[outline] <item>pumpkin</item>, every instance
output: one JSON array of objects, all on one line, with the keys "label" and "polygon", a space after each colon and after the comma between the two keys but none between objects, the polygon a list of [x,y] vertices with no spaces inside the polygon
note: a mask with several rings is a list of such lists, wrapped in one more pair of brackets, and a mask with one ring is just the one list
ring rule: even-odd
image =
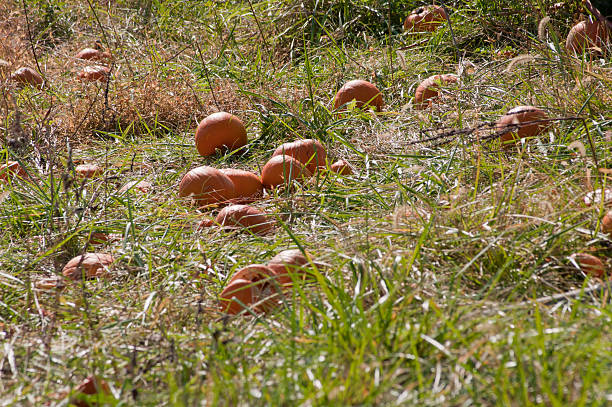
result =
[{"label": "pumpkin", "polygon": [[122,186],[119,190],[119,194],[123,194],[129,190],[134,190],[138,191],[142,193],[147,193],[151,190],[152,186],[152,183],[147,181],[141,180],[140,181],[136,180],[137,181],[132,181]]},{"label": "pumpkin", "polygon": [[265,214],[256,208],[246,205],[235,204],[225,207],[219,212],[215,220],[215,222],[225,228],[235,229],[238,228],[244,228],[253,233],[253,234],[262,235],[269,233],[273,226],[273,222],[267,218]]},{"label": "pumpkin", "polygon": [[405,20],[403,25],[404,31],[415,31],[419,32],[423,31],[427,31],[431,32],[436,30],[445,20],[446,22],[447,14],[442,6],[430,5],[428,6],[420,7],[412,11],[408,17]]},{"label": "pumpkin", "polygon": [[270,267],[266,265],[260,264],[252,264],[242,268],[232,275],[229,281],[230,283],[236,280],[258,281],[263,280],[270,280],[276,277],[275,271]]},{"label": "pumpkin", "polygon": [[458,77],[453,74],[444,74],[442,75],[433,75],[423,81],[417,88],[415,92],[414,103],[415,108],[420,109],[424,109],[432,105],[432,99],[437,98],[439,95],[440,87],[446,85],[458,82]]},{"label": "pumpkin", "polygon": [[234,274],[226,287],[219,296],[219,306],[222,311],[229,314],[236,314],[256,303],[254,310],[258,312],[268,311],[278,304],[276,300],[273,296],[278,293],[277,283],[274,281],[275,275],[273,271],[264,265],[254,264],[245,267]]},{"label": "pumpkin", "polygon": [[382,111],[383,102],[382,95],[375,85],[364,80],[353,80],[346,83],[337,93],[334,100],[334,109],[338,109],[342,107],[353,100],[356,100],[356,106],[359,108],[366,106],[374,107],[376,111]]},{"label": "pumpkin", "polygon": [[90,48],[86,48],[77,53],[76,58],[84,60],[93,60],[95,61],[100,60],[111,59],[110,53],[106,51],[106,52],[98,49]]},{"label": "pumpkin", "polygon": [[253,201],[254,199],[263,195],[263,185],[259,176],[251,172],[238,169],[227,168],[219,170],[228,177],[232,182],[234,186],[234,193],[235,191],[234,201],[239,202],[244,202]]},{"label": "pumpkin", "polygon": [[24,85],[30,85],[34,87],[41,88],[44,82],[42,76],[37,72],[33,69],[28,67],[21,67],[14,72],[10,77],[10,79]]},{"label": "pumpkin", "polygon": [[612,232],[612,211],[608,211],[604,217],[602,218],[601,225],[601,232],[605,234],[611,234]]},{"label": "pumpkin", "polygon": [[84,278],[88,279],[98,277],[103,277],[107,275],[110,268],[115,261],[112,255],[104,253],[85,253],[85,254],[77,256],[70,260],[63,268],[62,273],[65,277],[75,280],[78,280]]},{"label": "pumpkin", "polygon": [[580,22],[571,28],[566,40],[566,49],[571,52],[581,54],[587,49],[595,47],[601,48],[603,47],[608,34],[605,24],[598,20],[587,19],[589,20]]},{"label": "pumpkin", "polygon": [[512,141],[516,142],[518,139],[536,137],[548,127],[547,122],[529,123],[534,121],[545,120],[549,117],[544,111],[536,107],[530,106],[517,106],[509,111],[499,119],[496,125],[496,131],[501,135],[500,139],[503,145],[507,147]]},{"label": "pumpkin", "polygon": [[576,262],[580,267],[580,268],[585,274],[590,275],[601,278],[606,274],[606,267],[602,261],[597,257],[593,255],[585,253],[576,253],[571,256]]},{"label": "pumpkin", "polygon": [[79,79],[83,81],[87,81],[92,82],[99,81],[106,82],[110,75],[110,68],[105,66],[95,65],[91,65],[93,66],[88,66],[84,67],[82,71],[78,75]]},{"label": "pumpkin", "polygon": [[179,186],[179,197],[192,197],[196,202],[200,206],[208,205],[226,201],[231,199],[235,196],[234,185],[230,178],[217,169],[206,166],[202,166],[193,169],[186,173],[181,180]]},{"label": "pumpkin", "polygon": [[22,178],[26,178],[27,174],[21,165],[16,161],[9,161],[4,164],[0,166],[0,180],[5,181],[12,177],[17,176]]},{"label": "pumpkin", "polygon": [[[97,394],[104,394],[104,397],[111,397],[112,395],[109,385],[106,381],[93,375],[88,377],[82,382],[79,384],[75,390],[75,394],[73,398],[71,398],[70,403],[78,407],[92,407],[91,403],[84,399],[81,395],[91,396]],[[97,406],[97,403],[93,404]]]},{"label": "pumpkin", "polygon": [[311,173],[299,161],[292,157],[284,155],[278,155],[273,157],[264,165],[262,172],[262,184],[267,188],[271,188],[283,184],[287,185],[292,180],[301,180],[310,177]]},{"label": "pumpkin", "polygon": [[353,173],[352,169],[347,161],[343,159],[340,159],[332,164],[330,168],[332,171],[337,173],[341,175],[350,175]]},{"label": "pumpkin", "polygon": [[304,278],[306,275],[302,267],[308,264],[308,260],[299,249],[292,249],[286,250],[280,252],[271,259],[268,263],[268,267],[273,270],[277,276],[278,282],[282,285],[291,285],[293,282],[292,276],[295,278]]},{"label": "pumpkin", "polygon": [[294,158],[306,166],[307,169],[312,173],[316,172],[317,168],[325,166],[327,154],[324,146],[319,141],[311,139],[304,139],[282,144],[274,151],[273,156],[284,155],[289,156]]},{"label": "pumpkin", "polygon": [[213,155],[217,149],[224,148],[231,150],[235,150],[244,146],[247,144],[247,136],[245,128],[241,120],[237,117],[229,113],[223,112],[217,112],[208,116],[199,123],[195,135],[195,145],[200,155],[205,156]]},{"label": "pumpkin", "polygon": [[96,164],[80,164],[75,167],[75,172],[79,177],[86,178],[91,178],[100,175],[103,171],[101,167]]}]

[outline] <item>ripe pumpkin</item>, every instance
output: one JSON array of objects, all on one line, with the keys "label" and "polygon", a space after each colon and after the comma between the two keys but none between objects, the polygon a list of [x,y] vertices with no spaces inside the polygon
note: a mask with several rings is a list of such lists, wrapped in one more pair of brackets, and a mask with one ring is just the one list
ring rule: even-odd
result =
[{"label": "ripe pumpkin", "polygon": [[263,185],[259,176],[251,172],[243,170],[230,168],[222,169],[219,170],[230,179],[234,185],[234,189],[235,195],[233,200],[236,202],[246,202],[253,201],[258,197],[263,196]]},{"label": "ripe pumpkin", "polygon": [[605,234],[611,234],[612,232],[612,211],[608,211],[604,217],[602,218],[601,225],[601,232]]},{"label": "ripe pumpkin", "polygon": [[292,157],[285,155],[278,155],[273,157],[264,165],[262,172],[262,184],[267,188],[271,188],[283,184],[287,185],[292,180],[301,180],[310,177],[312,174],[299,161]]},{"label": "ripe pumpkin", "polygon": [[179,186],[179,197],[192,197],[198,205],[203,206],[222,202],[230,200],[235,196],[234,185],[230,178],[217,169],[206,166],[201,166],[193,169],[186,173],[181,180]]},{"label": "ripe pumpkin", "polygon": [[268,267],[273,270],[277,277],[279,283],[284,286],[291,285],[293,281],[292,276],[295,278],[305,278],[307,275],[302,268],[304,266],[308,264],[308,260],[299,249],[291,249],[289,250],[285,250],[280,252],[271,259],[268,263]]},{"label": "ripe pumpkin", "polygon": [[0,166],[0,181],[5,181],[13,177],[17,176],[22,178],[26,178],[27,174],[21,165],[16,161],[9,161],[4,164]]},{"label": "ripe pumpkin", "polygon": [[602,261],[597,257],[593,255],[585,253],[576,253],[571,256],[576,262],[580,267],[583,272],[588,275],[592,275],[596,277],[603,278],[607,271],[606,267]]},{"label": "ripe pumpkin", "polygon": [[38,88],[42,88],[43,83],[43,79],[41,75],[33,69],[28,67],[21,67],[14,72],[10,77],[10,79],[24,85],[29,85]]},{"label": "ripe pumpkin", "polygon": [[330,168],[331,168],[332,171],[337,173],[341,175],[351,175],[353,172],[351,167],[347,161],[343,159],[340,159],[332,164]]},{"label": "ripe pumpkin", "polygon": [[151,182],[146,181],[142,180],[138,181],[139,180],[137,180],[129,182],[121,187],[119,191],[119,194],[123,194],[129,190],[133,190],[138,191],[142,193],[147,193],[151,190],[152,186],[153,186]]},{"label": "ripe pumpkin", "polygon": [[103,171],[101,167],[96,164],[80,164],[75,167],[75,172],[79,177],[86,178],[91,178],[100,175]]},{"label": "ripe pumpkin", "polygon": [[246,229],[254,234],[263,235],[271,231],[273,225],[273,221],[269,219],[264,213],[257,209],[248,205],[231,205],[222,209],[218,214],[215,220],[215,222],[225,228],[233,229],[242,228]]},{"label": "ripe pumpkin", "polygon": [[65,277],[75,280],[79,280],[83,278],[87,279],[107,276],[109,269],[115,261],[111,254],[101,253],[85,253],[85,254],[77,256],[70,260],[63,268],[62,273]]},{"label": "ripe pumpkin", "polygon": [[85,48],[77,53],[76,58],[84,60],[91,60],[95,61],[102,60],[111,59],[111,53],[97,49],[91,48]]},{"label": "ripe pumpkin", "polygon": [[103,394],[107,397],[112,395],[108,383],[104,380],[98,377],[92,375],[88,377],[81,383],[77,387],[75,391],[75,395],[70,401],[70,403],[78,407],[90,407],[93,405],[79,396],[81,395],[85,395],[89,396],[97,394]]},{"label": "ripe pumpkin", "polygon": [[423,81],[417,88],[415,92],[414,105],[416,109],[424,109],[432,105],[432,99],[439,97],[440,86],[441,87],[458,81],[458,77],[453,74],[444,74],[442,75],[433,75]]},{"label": "ripe pumpkin", "polygon": [[195,145],[200,155],[205,156],[213,155],[217,149],[224,148],[231,150],[235,150],[247,144],[247,134],[243,123],[239,118],[229,113],[223,112],[217,112],[208,116],[199,123],[195,135]]},{"label": "ripe pumpkin", "polygon": [[566,50],[579,54],[583,53],[587,49],[595,47],[602,48],[608,35],[607,29],[604,23],[598,20],[587,19],[589,20],[580,22],[571,28],[566,40]]},{"label": "ripe pumpkin", "polygon": [[337,93],[334,100],[334,109],[338,109],[342,107],[353,100],[356,100],[356,106],[359,108],[366,106],[374,107],[376,111],[381,111],[383,104],[382,94],[381,93],[374,84],[364,80],[353,80],[346,83]]},{"label": "ripe pumpkin", "polygon": [[95,65],[91,65],[93,66],[88,66],[84,67],[82,71],[78,75],[79,79],[83,81],[87,81],[92,82],[99,81],[106,82],[110,75],[110,68],[105,66]]},{"label": "ripe pumpkin", "polygon": [[317,168],[325,166],[327,154],[325,148],[318,140],[308,139],[285,143],[281,145],[274,151],[273,156],[284,155],[289,156],[294,158],[306,166],[307,169],[312,173],[316,172]]},{"label": "ripe pumpkin", "polygon": [[545,130],[548,126],[547,122],[533,123],[528,123],[531,122],[548,119],[548,115],[541,109],[531,106],[517,106],[509,111],[499,119],[496,125],[496,131],[501,134],[500,140],[505,147],[510,146],[512,141],[516,142],[518,139],[536,137]]},{"label": "ripe pumpkin", "polygon": [[442,7],[434,5],[430,5],[428,6],[420,7],[412,11],[410,15],[405,20],[403,25],[404,31],[416,31],[418,32],[425,31],[434,32],[445,20],[446,22],[447,15],[445,11]]},{"label": "ripe pumpkin", "polygon": [[219,296],[219,304],[221,311],[230,314],[236,314],[253,305],[259,303],[253,310],[257,312],[263,312],[271,309],[279,303],[273,296],[278,294],[277,282],[273,281],[275,277],[274,271],[264,265],[255,264],[245,267],[234,274],[226,287]]}]

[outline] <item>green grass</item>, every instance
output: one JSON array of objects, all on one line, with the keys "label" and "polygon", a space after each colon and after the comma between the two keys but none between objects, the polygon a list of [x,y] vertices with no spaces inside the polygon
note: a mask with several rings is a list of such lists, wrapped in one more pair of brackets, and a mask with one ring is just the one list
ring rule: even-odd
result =
[{"label": "green grass", "polygon": [[[195,405],[492,405],[605,406],[612,400],[612,343],[610,290],[592,290],[605,282],[582,274],[568,258],[573,253],[586,250],[610,264],[611,238],[599,232],[599,222],[608,209],[604,204],[584,206],[583,195],[611,182],[598,168],[610,167],[612,85],[610,49],[600,58],[576,58],[563,51],[563,39],[578,16],[573,1],[557,11],[550,1],[448,1],[455,42],[446,24],[431,35],[401,33],[402,18],[422,2],[392,1],[259,2],[126,1],[105,5],[73,1],[25,1],[37,56],[49,84],[42,90],[20,89],[4,79],[20,65],[34,65],[21,2],[0,6],[0,35],[13,39],[0,46],[0,56],[11,68],[1,72],[2,161],[19,160],[31,177],[1,184],[0,197],[0,405],[68,405],[71,391],[92,373],[109,382],[114,395],[98,402],[104,405],[190,406]],[[329,157],[348,159],[355,173],[345,177],[322,171],[302,186],[270,192],[255,205],[277,219],[275,233],[263,237],[213,228],[197,231],[197,223],[217,210],[200,211],[178,198],[178,183],[185,172],[199,164],[259,171],[279,144],[301,138],[317,138],[326,145]],[[318,263],[306,266],[316,279],[296,284],[275,310],[266,314],[222,315],[216,301],[231,275],[246,265],[266,262],[281,250],[301,247]],[[231,111],[246,123],[249,140],[247,153],[199,157],[192,142],[197,121],[217,110]],[[522,103],[540,106],[556,119],[548,131],[515,154],[501,150],[490,124],[509,109]],[[86,251],[110,252],[119,260],[110,278],[68,284],[62,289],[40,290],[40,279],[58,276],[67,260]],[[383,113],[353,111],[340,117],[332,111],[334,94],[345,81],[358,78],[372,81],[384,94]],[[99,38],[115,55],[113,80],[106,86],[80,83],[73,78],[81,65],[70,57]],[[466,69],[459,86],[449,87],[434,108],[419,112],[410,104],[417,85],[430,75],[457,71],[459,54]],[[84,181],[75,177],[73,165],[93,161],[106,168],[103,177]],[[120,194],[117,189],[133,179],[153,182],[152,191]],[[86,242],[98,230],[119,237],[95,248]],[[577,289],[585,291],[554,302],[534,300]],[[546,38],[537,39],[538,21],[551,15]],[[584,158],[569,145],[576,140],[586,146]],[[532,55],[513,62],[513,56]]]}]

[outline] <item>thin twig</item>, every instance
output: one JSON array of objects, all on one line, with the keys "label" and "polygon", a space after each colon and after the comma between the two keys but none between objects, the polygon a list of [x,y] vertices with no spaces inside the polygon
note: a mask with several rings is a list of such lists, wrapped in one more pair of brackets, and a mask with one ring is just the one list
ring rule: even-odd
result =
[{"label": "thin twig", "polygon": [[31,48],[36,65],[39,72],[45,78],[45,74],[43,73],[39,64],[37,56],[35,52],[34,44],[31,32],[28,15],[27,9],[26,5],[25,0],[22,0],[23,8],[25,16],[26,24],[28,35],[29,40]]}]

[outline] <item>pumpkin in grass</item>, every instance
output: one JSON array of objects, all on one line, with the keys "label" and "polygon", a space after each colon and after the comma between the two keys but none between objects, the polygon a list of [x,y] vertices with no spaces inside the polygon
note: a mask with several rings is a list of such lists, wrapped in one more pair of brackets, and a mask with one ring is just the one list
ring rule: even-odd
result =
[{"label": "pumpkin in grass", "polygon": [[233,200],[237,202],[245,202],[252,201],[263,195],[263,185],[259,176],[251,172],[243,170],[230,168],[222,169],[219,170],[230,179],[234,185],[234,190],[235,194]]},{"label": "pumpkin in grass", "polygon": [[225,207],[219,212],[215,220],[215,222],[225,228],[236,229],[243,228],[257,235],[264,235],[271,231],[273,227],[273,221],[269,219],[263,212],[256,208],[246,205],[235,204]]},{"label": "pumpkin in grass", "polygon": [[83,278],[87,279],[106,276],[110,268],[115,261],[112,255],[104,253],[85,253],[85,254],[77,256],[70,260],[63,268],[62,273],[65,277],[75,280],[79,280]]},{"label": "pumpkin in grass", "polygon": [[445,20],[446,22],[447,15],[443,7],[435,5],[426,6],[420,7],[412,11],[410,15],[405,20],[403,25],[404,31],[415,31],[419,32],[423,31],[427,31],[431,32],[436,30]]},{"label": "pumpkin in grass", "polygon": [[234,274],[230,279],[229,283],[219,296],[219,304],[221,311],[230,314],[236,314],[254,305],[253,311],[258,312],[269,311],[279,303],[274,297],[279,294],[278,284],[275,280],[275,275],[273,270],[264,265],[254,264],[245,267]]},{"label": "pumpkin in grass", "polygon": [[76,57],[77,59],[97,61],[102,60],[107,60],[111,59],[111,53],[97,49],[91,48],[85,48],[77,53]]},{"label": "pumpkin in grass", "polygon": [[605,234],[611,234],[612,232],[612,211],[608,211],[604,217],[602,218],[601,225],[601,232]]},{"label": "pumpkin in grass", "polygon": [[272,157],[265,165],[262,170],[262,184],[267,188],[271,188],[283,184],[287,185],[292,180],[302,180],[311,176],[312,174],[299,161],[292,157],[285,155],[278,155]]},{"label": "pumpkin in grass", "polygon": [[568,51],[580,54],[589,49],[595,47],[602,48],[604,45],[609,33],[604,23],[598,20],[587,19],[589,20],[580,22],[571,28],[566,40],[566,48]]},{"label": "pumpkin in grass", "polygon": [[304,139],[286,143],[281,145],[274,151],[273,156],[284,155],[289,156],[294,158],[306,166],[307,169],[312,173],[316,172],[317,168],[325,166],[327,154],[325,148],[318,140],[310,139]]},{"label": "pumpkin in grass", "polygon": [[[106,381],[96,376],[91,375],[82,381],[76,388],[74,396],[71,398],[70,403],[78,407],[91,407],[93,404],[86,400],[83,396],[92,396],[98,394],[102,395],[100,399],[107,401],[107,397],[112,397],[110,387]],[[96,402],[94,405],[98,405]]]},{"label": "pumpkin in grass", "polygon": [[355,99],[357,108],[362,108],[365,106],[373,107],[377,111],[381,111],[383,106],[382,94],[374,84],[364,80],[353,80],[346,83],[337,93],[334,99],[334,109],[338,109]]},{"label": "pumpkin in grass", "polygon": [[585,274],[590,275],[601,278],[606,274],[607,270],[602,260],[595,256],[590,254],[584,253],[576,253],[570,256],[580,267],[580,268]]},{"label": "pumpkin in grass", "polygon": [[136,192],[137,191],[143,193],[147,193],[151,190],[152,186],[153,186],[151,182],[146,181],[142,180],[134,180],[136,181],[131,181],[124,185],[118,190],[119,194],[123,194],[128,191],[132,191]]},{"label": "pumpkin in grass", "polygon": [[203,206],[227,201],[231,199],[235,196],[234,185],[229,177],[217,169],[206,166],[202,166],[193,169],[186,173],[181,180],[179,186],[179,196],[183,198],[190,197],[194,199],[198,205]]},{"label": "pumpkin in grass", "polygon": [[79,177],[86,178],[90,178],[95,177],[102,174],[103,172],[102,168],[96,164],[80,164],[75,167],[75,172]]},{"label": "pumpkin in grass", "polygon": [[16,176],[23,178],[27,178],[27,173],[20,164],[16,161],[9,161],[0,166],[0,181],[5,181]]},{"label": "pumpkin in grass", "polygon": [[247,144],[247,135],[244,125],[240,119],[234,115],[226,112],[217,112],[208,116],[199,123],[195,135],[195,145],[200,155],[205,156],[209,156],[215,154],[216,150],[224,148],[231,150],[235,150],[244,146]]},{"label": "pumpkin in grass", "polygon": [[110,68],[105,66],[97,65],[88,66],[84,67],[82,71],[78,73],[79,80],[92,82],[99,81],[106,82],[110,75]]},{"label": "pumpkin in grass", "polygon": [[41,75],[33,69],[28,67],[21,67],[14,72],[10,77],[10,79],[19,83],[23,85],[29,85],[41,89],[44,81]]},{"label": "pumpkin in grass", "polygon": [[280,252],[271,259],[268,263],[268,267],[274,271],[277,276],[278,282],[282,285],[290,285],[293,281],[292,276],[295,279],[308,277],[307,276],[302,267],[308,264],[308,260],[301,250],[297,249],[291,249],[289,250],[285,250]]},{"label": "pumpkin in grass", "polygon": [[458,81],[458,77],[453,74],[445,74],[441,75],[433,75],[423,81],[417,88],[415,92],[414,103],[415,108],[420,109],[424,109],[432,104],[432,99],[438,98],[441,87]]},{"label": "pumpkin in grass", "polygon": [[519,106],[510,110],[498,120],[496,127],[496,131],[501,134],[500,139],[504,147],[510,146],[522,138],[530,138],[535,137],[542,133],[549,125],[546,121],[539,122],[539,121],[548,119],[548,116],[543,110],[533,106]]},{"label": "pumpkin in grass", "polygon": [[337,173],[341,175],[349,175],[353,174],[352,168],[351,167],[347,161],[343,159],[340,159],[332,164],[330,168],[331,170],[332,171]]}]

